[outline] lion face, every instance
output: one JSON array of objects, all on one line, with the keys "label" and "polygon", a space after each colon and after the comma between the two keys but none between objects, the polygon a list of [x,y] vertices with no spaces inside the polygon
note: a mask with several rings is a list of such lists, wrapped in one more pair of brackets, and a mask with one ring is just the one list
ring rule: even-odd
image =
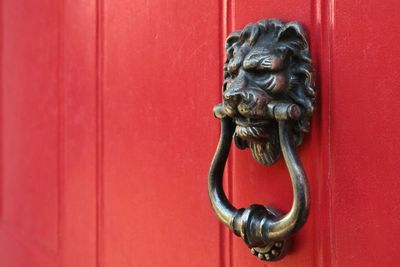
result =
[{"label": "lion face", "polygon": [[293,138],[296,145],[300,144],[305,133],[309,128],[309,121],[313,111],[315,97],[312,70],[307,40],[303,29],[300,24],[295,22],[287,23],[277,20],[265,20],[246,26],[242,31],[234,32],[228,37],[226,45],[227,58],[224,68],[223,107],[224,113],[235,121],[236,125],[234,137],[236,145],[242,149],[249,147],[254,158],[260,163],[270,165],[276,161],[280,153],[277,121],[271,114],[274,104],[281,103],[295,104],[301,108],[301,117],[297,120],[293,129]]}]

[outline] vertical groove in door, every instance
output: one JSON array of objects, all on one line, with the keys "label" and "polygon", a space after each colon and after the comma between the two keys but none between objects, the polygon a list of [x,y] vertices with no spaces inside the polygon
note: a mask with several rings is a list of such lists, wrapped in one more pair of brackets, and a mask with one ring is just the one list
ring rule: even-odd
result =
[{"label": "vertical groove in door", "polygon": [[315,249],[314,266],[334,266],[333,259],[334,259],[332,243],[332,234],[333,228],[331,210],[331,192],[333,184],[331,180],[331,154],[330,133],[331,121],[330,117],[331,113],[331,105],[330,101],[331,89],[332,44],[333,18],[333,6],[334,0],[312,0],[313,8],[312,7],[313,16],[313,30],[310,34],[315,35],[314,43],[316,47],[312,47],[317,75],[318,99],[319,104],[317,114],[317,125],[313,128],[317,133],[319,140],[319,153],[318,157],[321,162],[316,165],[315,172],[315,177],[318,178],[317,184],[318,184],[316,195],[319,202],[315,207],[316,211],[316,224],[314,228]]},{"label": "vertical groove in door", "polygon": [[64,233],[63,229],[64,192],[64,164],[65,138],[64,134],[65,124],[64,91],[64,79],[63,75],[64,71],[64,59],[63,55],[64,47],[64,28],[63,24],[64,18],[64,0],[58,0],[58,13],[57,22],[58,26],[57,39],[58,44],[57,47],[58,51],[57,60],[57,88],[58,92],[57,99],[58,114],[57,137],[58,150],[57,157],[57,171],[58,175],[57,180],[57,207],[57,252],[59,255],[62,251],[63,238],[62,235]]},{"label": "vertical groove in door", "polygon": [[[233,13],[235,9],[234,8],[235,0],[226,0],[227,2],[226,7],[226,14],[225,37],[231,32],[234,30],[234,17],[235,17]],[[235,157],[235,153],[233,152],[228,160],[227,165],[228,163],[228,196],[231,202],[232,204],[234,200],[233,197],[233,183],[234,167],[236,159]],[[229,267],[233,267],[234,266],[233,257],[233,234],[229,231],[226,229],[228,236],[229,259]],[[225,43],[225,38],[224,40],[224,45]]]},{"label": "vertical groove in door", "polygon": [[327,56],[328,64],[326,64],[329,68],[327,73],[329,82],[327,88],[328,90],[326,98],[328,102],[327,119],[328,136],[327,137],[328,141],[327,152],[328,157],[327,166],[327,179],[328,197],[329,195],[328,201],[329,209],[328,209],[329,231],[329,245],[330,249],[329,253],[329,257],[330,266],[336,266],[334,261],[335,257],[335,252],[333,240],[333,231],[334,233],[333,224],[331,192],[334,190],[333,185],[331,173],[332,168],[331,149],[331,137],[330,133],[331,125],[331,92],[332,84],[331,71],[333,64],[333,51],[332,47],[333,43],[334,19],[334,6],[335,0],[327,0],[329,3],[328,13],[327,16],[329,23],[327,23],[326,33],[328,36],[328,54]]},{"label": "vertical groove in door", "polygon": [[[221,39],[220,52],[220,80],[222,84],[224,78],[223,67],[225,60],[225,40],[228,34],[233,31],[232,25],[233,25],[232,5],[234,4],[234,0],[222,0],[220,3],[220,35]],[[221,257],[220,265],[225,267],[229,267],[233,266],[233,262],[232,235],[228,229],[221,224],[220,225],[220,245]],[[232,186],[233,168],[235,159],[235,154],[232,150],[226,164],[226,168],[224,174],[224,190],[228,198],[231,202],[233,201]],[[222,101],[222,98],[219,100]]]},{"label": "vertical groove in door", "polygon": [[[231,4],[232,0],[221,0],[220,3],[220,53],[219,62],[220,60],[220,83],[223,84],[224,76],[223,67],[225,60],[225,40],[227,36],[231,30]],[[232,235],[223,224],[219,224],[220,240],[220,267],[232,267]],[[232,167],[233,163],[232,152],[226,163],[226,168],[224,174],[224,190],[229,200],[232,201]],[[222,97],[220,95],[220,101],[222,101]]]},{"label": "vertical groove in door", "polygon": [[4,1],[0,0],[0,53],[0,227],[3,221],[3,200],[4,202],[3,195],[3,141],[3,41],[4,43],[3,34],[3,2]]},{"label": "vertical groove in door", "polygon": [[102,238],[103,220],[103,13],[103,0],[96,0],[96,184],[96,255],[96,266],[102,266],[102,254],[103,242]]}]

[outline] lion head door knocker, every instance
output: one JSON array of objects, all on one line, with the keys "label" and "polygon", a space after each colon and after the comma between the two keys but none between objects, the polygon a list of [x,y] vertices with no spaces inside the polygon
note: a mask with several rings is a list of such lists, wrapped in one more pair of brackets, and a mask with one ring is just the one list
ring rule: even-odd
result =
[{"label": "lion head door knocker", "polygon": [[[306,175],[294,149],[302,143],[304,135],[309,131],[315,100],[314,78],[306,32],[298,22],[285,22],[275,19],[267,19],[246,26],[243,30],[231,33],[226,42],[226,61],[224,67],[223,102],[214,107],[214,115],[221,120],[221,134],[220,141],[209,171],[208,191],[213,208],[219,219],[247,244],[253,254],[264,260],[271,261],[280,259],[284,256],[290,242],[291,236],[302,227],[306,220],[309,208],[309,195]],[[273,208],[260,205],[252,205],[246,208],[237,209],[227,200],[222,187],[222,177],[232,138],[239,149],[249,148],[255,160],[263,165],[273,165],[282,153],[290,175],[293,187],[293,204],[291,209],[286,215]]]}]

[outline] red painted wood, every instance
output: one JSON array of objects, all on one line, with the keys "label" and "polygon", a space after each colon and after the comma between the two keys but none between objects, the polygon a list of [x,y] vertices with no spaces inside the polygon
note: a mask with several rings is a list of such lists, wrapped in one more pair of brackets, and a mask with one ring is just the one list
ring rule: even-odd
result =
[{"label": "red painted wood", "polygon": [[[398,113],[399,79],[397,71],[400,35],[396,29],[399,4],[393,0],[385,1],[370,0],[362,2],[275,0],[174,1],[116,0],[61,0],[57,1],[3,0],[1,4],[1,155],[0,266],[10,267],[83,266],[219,266],[223,267],[258,266],[397,266],[399,259],[396,243],[400,234],[398,209],[400,186],[397,175],[399,151],[396,146],[400,128],[394,116]],[[266,17],[303,21],[311,35],[311,48],[318,77],[319,100],[310,135],[298,151],[309,177],[312,202],[308,223],[296,236],[294,247],[285,259],[273,264],[261,262],[251,254],[240,239],[233,236],[216,220],[208,200],[206,186],[207,171],[219,134],[219,122],[211,116],[212,106],[219,101],[222,77],[223,39],[229,31]],[[256,163],[248,151],[233,150],[225,176],[226,191],[236,206],[246,206],[252,203],[271,204],[286,212],[291,206],[291,186],[283,161],[267,169]]]},{"label": "red painted wood", "polygon": [[98,87],[97,66],[98,57],[97,50],[97,3],[93,0],[63,0],[61,13],[60,46],[60,83],[62,84],[61,107],[63,111],[61,133],[60,139],[63,140],[63,158],[62,165],[63,181],[61,205],[62,214],[60,219],[63,229],[63,238],[60,245],[61,266],[93,267],[97,265],[97,211],[98,207],[97,188],[98,173],[97,168],[98,163],[97,102]]},{"label": "red painted wood", "polygon": [[[60,177],[58,168],[59,156],[59,148],[58,69],[58,34],[58,7],[56,2],[48,1],[37,7],[33,1],[9,1],[3,3],[2,9],[3,23],[2,37],[6,40],[2,47],[2,214],[0,255],[5,266],[28,266],[29,262],[34,266],[50,266],[55,263],[58,250],[60,228],[59,221]],[[39,19],[42,12],[52,15]]]},{"label": "red painted wood", "polygon": [[103,108],[103,134],[102,235],[101,245],[103,266],[220,266],[220,225],[212,212],[207,193],[206,179],[209,165],[217,143],[219,123],[212,115],[212,108],[220,97],[221,71],[219,57],[220,51],[219,2],[210,0],[200,1],[155,1],[105,0],[103,12]]},{"label": "red painted wood", "polygon": [[334,254],[333,263],[338,266],[344,266],[350,262],[354,266],[397,266],[399,261],[398,245],[400,216],[397,211],[400,203],[399,162],[400,151],[398,147],[400,132],[400,125],[396,116],[400,111],[399,72],[397,66],[400,62],[399,53],[400,32],[394,30],[399,21],[400,6],[398,1],[367,1],[361,5],[350,3],[346,4],[338,2],[334,7],[332,42],[331,140],[332,144],[331,162],[332,219],[332,243]]},{"label": "red painted wood", "polygon": [[94,1],[45,1],[15,0],[2,2],[1,87],[1,138],[1,208],[0,231],[0,266],[11,267],[82,266],[88,267],[95,266],[96,258],[96,6]]}]

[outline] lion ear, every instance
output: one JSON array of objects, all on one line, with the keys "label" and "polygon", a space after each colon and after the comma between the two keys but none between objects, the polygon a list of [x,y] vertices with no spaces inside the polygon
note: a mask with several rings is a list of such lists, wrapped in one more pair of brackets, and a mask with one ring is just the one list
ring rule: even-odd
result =
[{"label": "lion ear", "polygon": [[301,49],[308,49],[308,40],[307,42],[308,37],[306,32],[303,27],[299,22],[289,22],[291,23],[287,23],[284,27],[282,27],[278,34],[277,39],[278,41],[297,45]]},{"label": "lion ear", "polygon": [[230,33],[226,40],[225,49],[228,51],[235,43],[239,41],[240,37],[241,31],[236,31],[231,33]]},{"label": "lion ear", "polygon": [[235,47],[237,50],[237,44],[239,41],[240,35],[240,31],[237,31],[233,32],[227,37],[225,45],[226,57],[226,62],[224,63],[228,63],[229,61],[233,56],[233,54],[235,50]]}]

